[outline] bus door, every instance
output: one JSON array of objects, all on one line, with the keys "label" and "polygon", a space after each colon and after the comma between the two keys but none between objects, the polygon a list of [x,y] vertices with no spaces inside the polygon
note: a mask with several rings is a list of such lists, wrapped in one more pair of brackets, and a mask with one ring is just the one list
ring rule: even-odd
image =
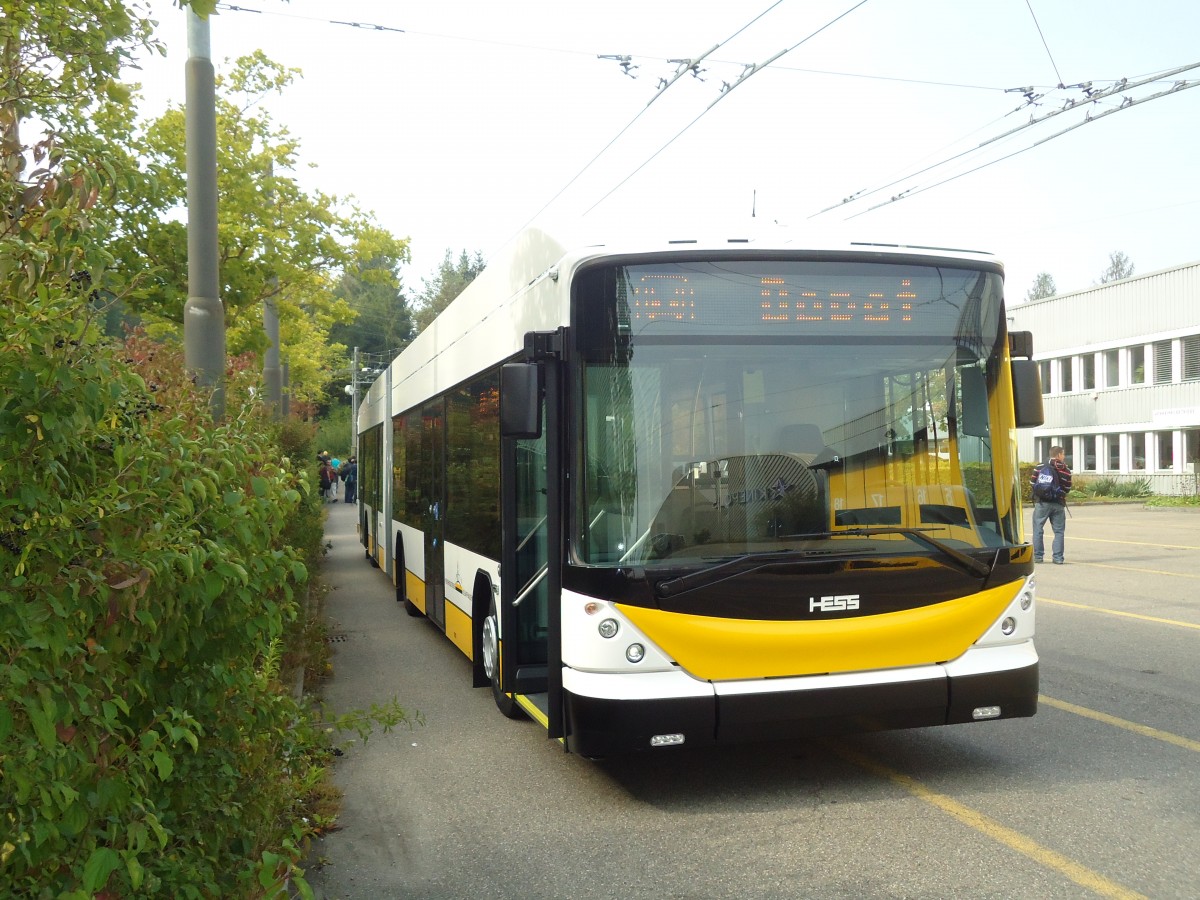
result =
[{"label": "bus door", "polygon": [[550,737],[562,737],[561,690],[561,654],[558,645],[558,601],[561,572],[555,556],[560,525],[558,480],[560,423],[555,410],[557,391],[553,364],[545,366],[546,392],[539,399],[542,426],[539,437],[504,439],[502,453],[502,509],[504,540],[501,570],[501,684],[504,692],[522,695],[523,701],[536,707],[545,717]]},{"label": "bus door", "polygon": [[421,423],[421,467],[424,551],[425,593],[425,612],[428,618],[444,629],[445,623],[444,548],[445,478],[444,404],[440,400],[423,407]]}]

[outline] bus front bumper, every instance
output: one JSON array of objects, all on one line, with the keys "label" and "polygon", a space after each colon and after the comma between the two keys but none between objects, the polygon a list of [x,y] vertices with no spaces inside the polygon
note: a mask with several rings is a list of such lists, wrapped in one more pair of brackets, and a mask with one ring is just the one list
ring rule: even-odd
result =
[{"label": "bus front bumper", "polygon": [[1011,646],[974,649],[951,663],[894,670],[717,683],[695,680],[680,670],[645,674],[586,673],[564,667],[564,697],[567,749],[590,758],[667,746],[701,746],[752,741],[785,740],[825,735],[918,727],[1033,716],[1036,712],[1038,692],[1038,659],[1031,641]]}]

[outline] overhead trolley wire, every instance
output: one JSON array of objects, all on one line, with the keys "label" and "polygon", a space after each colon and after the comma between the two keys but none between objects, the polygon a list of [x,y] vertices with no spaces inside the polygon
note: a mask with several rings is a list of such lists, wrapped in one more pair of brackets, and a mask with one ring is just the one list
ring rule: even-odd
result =
[{"label": "overhead trolley wire", "polygon": [[[347,26],[366,31],[388,32],[518,49],[578,56],[594,59],[603,55],[581,50],[520,43],[436,32],[419,31],[378,23],[337,20],[299,14],[259,9],[238,4],[217,2],[216,10],[272,16],[329,25]],[[902,77],[805,68],[775,64],[771,67],[777,71],[787,71],[829,76],[977,90],[1002,91],[1007,89],[993,86],[906,78]],[[744,62],[707,56],[730,41],[784,0],[778,0],[728,38],[692,62],[696,64],[706,58],[713,64],[746,66]],[[658,61],[660,57],[641,54],[632,54],[627,57],[631,60]],[[690,65],[670,78],[671,83],[694,67]],[[687,60],[669,60],[669,62],[681,63]]]},{"label": "overhead trolley wire", "polygon": [[[1089,105],[1093,105],[1123,92],[1174,76],[1200,67],[1199,62],[1143,76],[1135,80],[1119,79],[1107,88],[1092,91],[1090,81],[1084,85],[1087,96],[1083,99],[1068,99],[1058,108],[1037,116],[1031,116],[1029,121],[931,165],[872,189],[855,192],[839,202],[826,207],[809,216],[810,219],[857,201],[934,170],[976,152],[989,145],[1000,141],[1064,113]],[[1085,120],[1018,151],[996,159],[925,188],[903,191],[883,203],[869,208],[866,212],[951,181],[1023,152],[1069,132],[1082,125],[1128,107],[1173,93],[1196,84],[1183,81],[1176,82],[1168,89],[1135,101],[1128,97],[1123,98],[1121,106],[1094,116],[1089,113]],[[864,213],[858,213],[847,218],[854,218]]]},{"label": "overhead trolley wire", "polygon": [[780,58],[794,50],[865,4],[869,0],[862,0],[817,29],[795,44],[781,51],[760,64],[748,63],[741,74],[733,84],[725,83],[719,96],[702,111],[690,122],[621,181],[613,187],[584,212],[585,216],[594,209],[637,174],[693,126],[719,102],[755,73],[769,66]]},{"label": "overhead trolley wire", "polygon": [[914,188],[904,191],[881,203],[848,217],[851,219],[950,182],[1021,154],[1066,134],[1082,126],[1149,101],[1188,89],[1200,86],[1200,81],[1178,81],[1166,90],[1136,100],[1126,97],[1121,104],[1097,115],[1088,115],[1085,119],[1016,151],[991,160],[927,186]]},{"label": "overhead trolley wire", "polygon": [[499,246],[505,245],[534,221],[570,187],[632,127],[659,97],[663,95],[680,77],[689,71],[694,71],[696,66],[717,49],[735,38],[784,1],[776,0],[772,4],[723,41],[715,45],[694,60],[688,59],[679,60],[676,73],[670,80],[660,84],[657,91],[646,104],[632,119],[561,188],[511,236]]},{"label": "overhead trolley wire", "polygon": [[1033,20],[1056,75],[1058,78],[1058,88],[1064,87],[1063,80],[1053,56],[1041,28],[1036,15],[1033,10],[1031,0],[1026,0],[1027,5]]}]

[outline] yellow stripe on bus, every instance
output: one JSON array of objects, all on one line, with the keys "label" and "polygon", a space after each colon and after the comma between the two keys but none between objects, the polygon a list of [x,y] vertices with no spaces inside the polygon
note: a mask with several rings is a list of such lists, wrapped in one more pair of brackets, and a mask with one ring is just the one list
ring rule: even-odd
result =
[{"label": "yellow stripe on bus", "polygon": [[471,618],[447,599],[444,605],[445,615],[445,633],[451,640],[469,659],[473,659],[473,648]]},{"label": "yellow stripe on bus", "polygon": [[550,727],[547,715],[540,710],[529,698],[521,694],[513,694],[512,696],[515,701],[532,719],[546,728]]},{"label": "yellow stripe on bus", "polygon": [[968,649],[995,621],[1016,596],[1024,581],[1017,581],[973,595],[933,605],[883,614],[823,620],[751,620],[700,616],[622,605],[618,607],[637,627],[691,675],[706,681],[789,676],[907,667],[955,659]]},{"label": "yellow stripe on bus", "polygon": [[405,595],[417,608],[426,613],[425,585],[424,581],[407,569],[405,571]]}]

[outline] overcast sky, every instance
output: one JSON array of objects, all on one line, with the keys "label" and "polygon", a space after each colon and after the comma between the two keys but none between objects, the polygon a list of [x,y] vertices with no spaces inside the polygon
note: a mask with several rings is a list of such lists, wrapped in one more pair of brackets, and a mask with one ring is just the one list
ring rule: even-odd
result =
[{"label": "overcast sky", "polygon": [[[979,145],[1086,97],[1082,83],[1097,91],[1200,61],[1200,4],[1193,0],[865,0],[753,0],[605,0],[601,2],[458,0],[405,4],[387,0],[240,0],[211,19],[212,56],[217,64],[257,49],[304,74],[300,82],[265,105],[301,141],[302,181],[331,194],[352,195],[393,233],[410,238],[414,258],[404,281],[417,290],[448,248],[492,255],[558,194],[541,218],[602,229],[662,220],[676,228],[743,230],[749,215],[795,227],[848,231],[857,239],[989,250],[1006,263],[1009,301],[1021,301],[1038,273],[1048,271],[1062,294],[1097,282],[1113,250],[1126,252],[1140,274],[1200,260],[1200,87],[1118,109],[1188,79],[1200,80],[1200,68],[1075,107],[978,149]],[[143,70],[146,116],[184,98],[185,16],[167,0],[150,0],[169,54]],[[664,90],[680,59],[697,59],[715,46],[699,79],[687,74]],[[1037,146],[1032,145],[1115,108],[1120,110]],[[599,55],[630,56],[630,78],[619,62]]]}]

